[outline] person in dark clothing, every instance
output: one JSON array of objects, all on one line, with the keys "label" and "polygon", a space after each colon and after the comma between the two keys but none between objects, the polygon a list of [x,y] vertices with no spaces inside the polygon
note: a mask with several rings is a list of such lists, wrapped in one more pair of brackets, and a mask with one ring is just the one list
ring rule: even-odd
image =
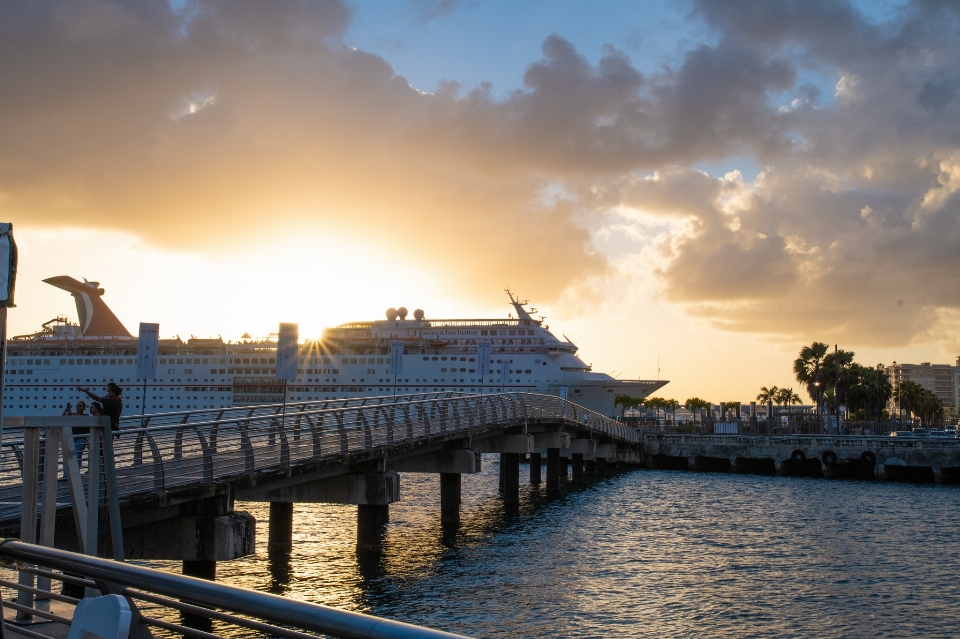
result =
[{"label": "person in dark clothing", "polygon": [[123,389],[111,381],[107,387],[106,396],[102,397],[96,395],[86,388],[77,386],[77,390],[86,394],[91,398],[101,403],[103,407],[102,414],[108,416],[111,422],[111,428],[115,431],[119,430],[119,419],[122,413],[123,403],[121,396]]}]

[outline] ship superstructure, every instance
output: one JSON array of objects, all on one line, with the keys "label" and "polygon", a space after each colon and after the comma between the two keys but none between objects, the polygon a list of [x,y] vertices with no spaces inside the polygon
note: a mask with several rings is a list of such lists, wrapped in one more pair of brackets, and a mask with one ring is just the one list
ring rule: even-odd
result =
[{"label": "ship superstructure", "polygon": [[[615,379],[609,375],[592,371],[577,355],[578,349],[571,341],[554,336],[535,310],[508,292],[515,314],[505,319],[427,319],[420,309],[409,319],[406,308],[388,309],[384,320],[349,323],[326,329],[319,340],[301,343],[297,379],[286,385],[288,401],[320,400],[430,392],[494,393],[520,391],[559,395],[605,415],[615,415],[613,400],[618,393],[643,398],[665,385],[666,381]],[[79,399],[76,384],[94,387],[113,380],[124,387],[125,412],[153,414],[195,408],[213,408],[283,402],[284,384],[276,378],[276,341],[272,339],[244,339],[231,343],[220,339],[162,339],[159,345],[157,379],[149,381],[144,398],[142,381],[136,378],[137,341],[106,307],[100,285],[63,276],[44,281],[70,292],[76,301],[80,325],[61,317],[44,324],[41,332],[8,340],[5,415],[48,415]],[[391,343],[403,343],[403,358],[398,375],[391,372]],[[477,360],[486,347],[490,350],[485,362]]]}]

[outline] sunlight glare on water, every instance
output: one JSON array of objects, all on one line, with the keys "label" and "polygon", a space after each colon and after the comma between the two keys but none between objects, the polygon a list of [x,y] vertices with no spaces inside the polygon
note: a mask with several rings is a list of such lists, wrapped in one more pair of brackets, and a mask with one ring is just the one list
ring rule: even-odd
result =
[{"label": "sunlight glare on water", "polygon": [[520,506],[506,509],[497,495],[497,456],[485,454],[483,474],[463,477],[463,521],[455,539],[445,541],[439,522],[439,482],[437,476],[404,474],[401,481],[402,502],[392,505],[381,558],[359,560],[355,550],[355,507],[313,504],[296,505],[292,557],[272,557],[266,550],[268,504],[237,503],[258,519],[257,555],[218,565],[219,581],[479,637],[846,637],[957,636],[960,631],[955,582],[960,566],[955,535],[960,489],[945,486],[799,479],[638,470],[567,487],[558,495],[522,484]]}]

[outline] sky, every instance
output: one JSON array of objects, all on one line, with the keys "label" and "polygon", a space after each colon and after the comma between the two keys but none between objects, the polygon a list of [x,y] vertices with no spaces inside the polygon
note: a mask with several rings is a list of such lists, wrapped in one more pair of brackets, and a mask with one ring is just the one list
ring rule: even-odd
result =
[{"label": "sky", "polygon": [[802,345],[818,340],[855,351],[860,363],[951,362],[960,354],[960,98],[960,4],[943,0],[900,2],[696,0],[681,2],[414,0],[399,1],[89,0],[58,2],[10,0],[0,7],[0,219],[13,222],[20,252],[17,305],[9,314],[10,334],[29,334],[58,313],[76,318],[71,298],[40,280],[62,274],[100,281],[107,302],[132,332],[140,321],[159,321],[164,337],[267,335],[282,321],[299,322],[304,338],[340,322],[379,318],[387,307],[423,308],[428,318],[506,316],[505,287],[532,301],[555,333],[575,341],[585,362],[621,378],[667,379],[666,397],[750,401],[762,385],[795,386],[790,365]]}]

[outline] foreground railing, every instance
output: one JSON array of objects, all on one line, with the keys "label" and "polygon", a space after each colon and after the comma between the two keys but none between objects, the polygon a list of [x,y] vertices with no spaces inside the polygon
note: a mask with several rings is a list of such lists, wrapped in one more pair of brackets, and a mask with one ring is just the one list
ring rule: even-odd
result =
[{"label": "foreground railing", "polygon": [[[19,571],[49,579],[62,581],[87,590],[87,595],[118,594],[127,598],[135,612],[130,636],[138,624],[202,639],[213,639],[251,630],[268,636],[295,639],[313,639],[317,633],[327,636],[360,639],[465,639],[462,636],[386,619],[142,567],[11,540],[0,542],[0,556]],[[60,606],[27,607],[5,601],[4,606],[16,609],[21,616],[28,615],[66,625],[70,623],[73,612],[62,608],[78,604],[78,598],[28,587],[33,595],[57,602]],[[32,639],[50,639],[50,635],[39,632],[45,626],[15,627],[16,632]],[[0,586],[21,590],[25,588],[14,579],[0,579]],[[213,622],[219,634],[212,634]],[[203,631],[195,627],[207,625]],[[187,618],[194,620],[185,626]]]},{"label": "foreground railing", "polygon": [[[120,499],[210,483],[259,471],[324,460],[357,453],[385,450],[391,446],[445,434],[513,424],[519,425],[531,420],[561,420],[603,436],[629,443],[639,443],[639,435],[628,426],[555,396],[520,393],[488,395],[434,394],[371,398],[334,402],[288,404],[285,411],[277,406],[222,410],[211,416],[207,410],[181,414],[170,424],[130,427],[126,421],[113,444]],[[19,487],[23,461],[19,442],[6,442],[0,454],[0,521],[12,520],[19,514]],[[89,459],[89,447],[83,461]]]}]

